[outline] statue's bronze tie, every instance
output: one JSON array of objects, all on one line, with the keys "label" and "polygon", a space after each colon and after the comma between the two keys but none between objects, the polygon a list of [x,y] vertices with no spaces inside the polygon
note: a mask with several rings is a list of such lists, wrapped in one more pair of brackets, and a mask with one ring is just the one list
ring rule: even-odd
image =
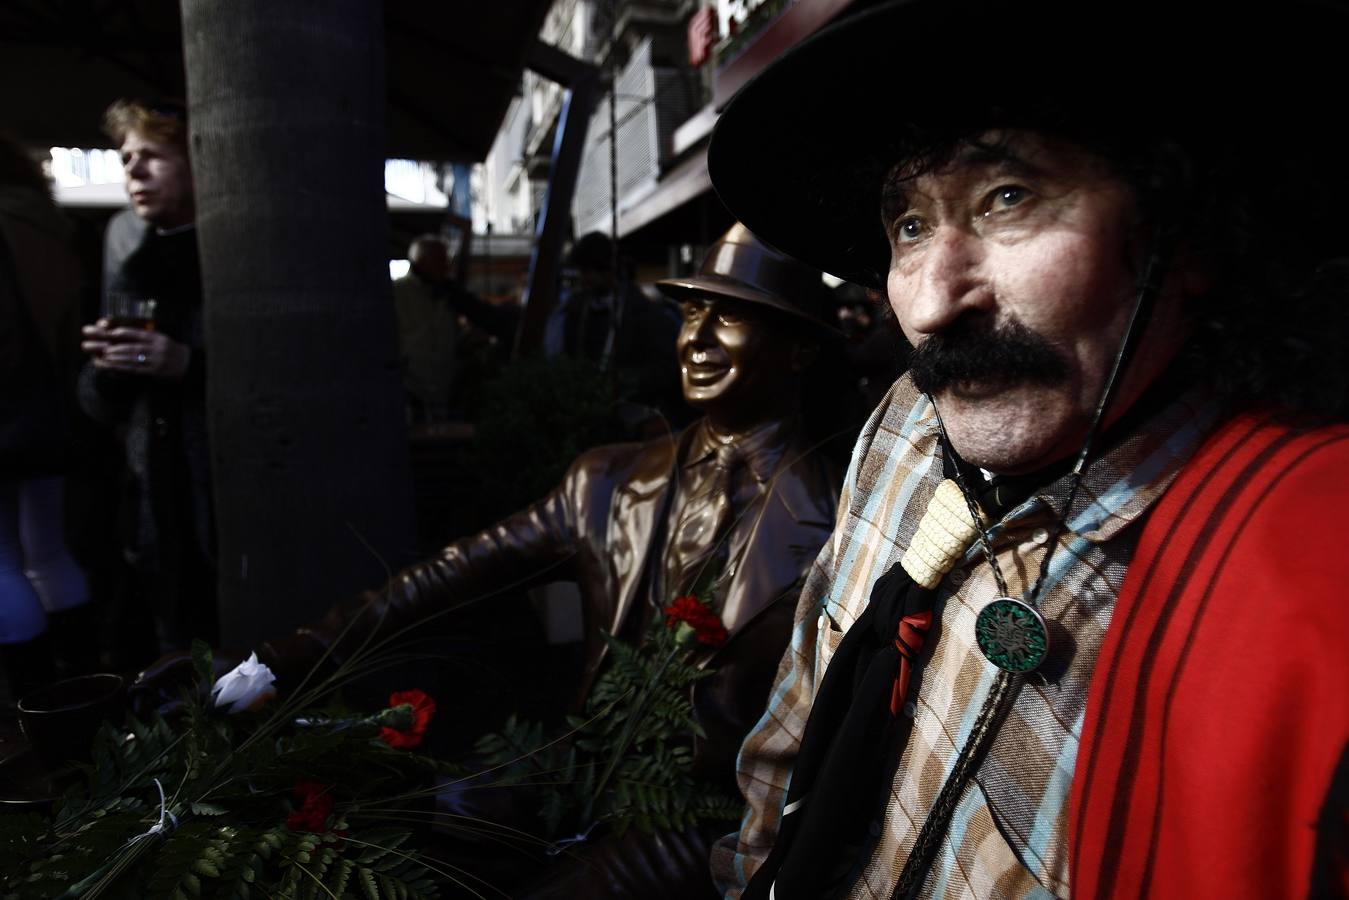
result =
[{"label": "statue's bronze tie", "polygon": [[[718,448],[713,464],[715,468],[706,488],[690,499],[673,534],[667,570],[675,576],[666,580],[675,595],[689,594],[708,578],[719,578],[729,555],[731,531],[734,521],[734,500],[738,479],[744,468],[744,459],[733,444]],[[662,598],[666,603],[671,598]]]}]

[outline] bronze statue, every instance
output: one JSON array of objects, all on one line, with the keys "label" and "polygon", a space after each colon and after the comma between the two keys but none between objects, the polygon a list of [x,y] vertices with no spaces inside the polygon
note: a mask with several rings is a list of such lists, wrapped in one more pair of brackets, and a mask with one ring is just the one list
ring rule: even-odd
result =
[{"label": "bronze statue", "polygon": [[[832,530],[841,475],[832,461],[812,447],[801,424],[800,387],[823,341],[830,340],[827,297],[818,273],[765,247],[737,224],[712,247],[698,276],[659,282],[659,288],[682,308],[683,324],[676,341],[684,398],[704,416],[679,434],[647,442],[604,446],[582,453],[554,490],[524,510],[396,575],[388,585],[334,608],[324,619],[264,645],[257,654],[285,682],[293,683],[331,646],[336,662],[350,649],[333,645],[355,618],[366,620],[349,629],[352,648],[374,628],[385,634],[457,603],[510,587],[573,579],[581,587],[585,632],[584,696],[605,659],[601,630],[637,641],[654,615],[711,564],[719,574],[713,596],[730,638],[704,661],[716,673],[696,685],[693,705],[707,736],[695,750],[695,775],[732,788],[738,746],[762,712],[779,660],[787,647],[798,585]],[[548,890],[582,891],[575,896],[621,896],[637,889],[649,896],[689,897],[712,893],[705,838],[692,832],[657,835],[642,848],[625,841],[622,865],[607,868],[602,861],[581,867],[585,885],[553,883]],[[641,859],[665,869],[643,877]],[[165,662],[141,676],[152,681]]]}]

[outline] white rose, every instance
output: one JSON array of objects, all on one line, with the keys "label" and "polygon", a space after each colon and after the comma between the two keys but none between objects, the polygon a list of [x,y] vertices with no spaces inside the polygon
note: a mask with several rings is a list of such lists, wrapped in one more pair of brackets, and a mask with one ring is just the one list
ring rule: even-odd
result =
[{"label": "white rose", "polygon": [[216,681],[212,691],[215,707],[230,705],[229,713],[235,713],[249,709],[255,709],[277,694],[273,684],[275,676],[267,666],[259,662],[255,651],[250,657]]}]

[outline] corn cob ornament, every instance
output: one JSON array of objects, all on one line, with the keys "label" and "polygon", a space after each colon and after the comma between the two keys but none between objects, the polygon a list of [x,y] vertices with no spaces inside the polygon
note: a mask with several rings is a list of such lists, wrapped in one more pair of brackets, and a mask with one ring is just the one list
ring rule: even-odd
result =
[{"label": "corn cob ornament", "polygon": [[902,567],[918,585],[933,590],[978,537],[978,529],[958,485],[949,478],[940,484],[923,515],[913,539],[901,560]]}]

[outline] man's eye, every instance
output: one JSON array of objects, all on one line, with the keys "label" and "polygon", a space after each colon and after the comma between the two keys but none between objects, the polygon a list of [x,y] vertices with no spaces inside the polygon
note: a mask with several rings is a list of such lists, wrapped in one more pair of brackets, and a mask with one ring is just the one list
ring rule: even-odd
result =
[{"label": "man's eye", "polygon": [[994,212],[1020,204],[1027,198],[1029,192],[1025,188],[1015,185],[1005,185],[997,188],[991,193],[987,206],[987,212]]},{"label": "man's eye", "polygon": [[896,242],[907,243],[917,241],[922,237],[924,229],[922,220],[915,216],[902,218],[895,227]]},{"label": "man's eye", "polygon": [[731,326],[740,324],[742,320],[742,316],[735,313],[722,312],[718,314],[718,320],[721,324]]}]

